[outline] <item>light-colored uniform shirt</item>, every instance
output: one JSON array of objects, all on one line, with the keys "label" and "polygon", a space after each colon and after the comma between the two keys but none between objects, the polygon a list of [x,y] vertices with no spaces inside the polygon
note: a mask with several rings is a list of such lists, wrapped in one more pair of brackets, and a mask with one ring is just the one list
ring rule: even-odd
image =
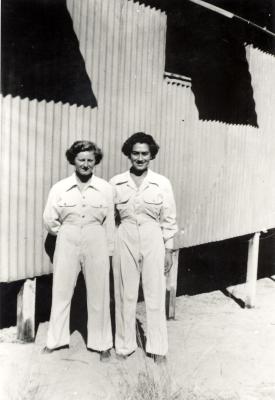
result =
[{"label": "light-colored uniform shirt", "polygon": [[95,224],[105,226],[109,251],[109,255],[113,255],[114,245],[114,209],[112,188],[109,183],[104,180],[93,175],[86,187],[81,192],[78,184],[75,173],[73,175],[58,182],[51,188],[46,206],[44,212],[43,217],[46,228],[52,235],[57,235],[61,225],[66,224],[82,228],[86,226]]},{"label": "light-colored uniform shirt", "polygon": [[166,280],[164,275],[165,249],[173,249],[173,237],[177,230],[175,201],[171,185],[168,179],[148,169],[147,174],[139,187],[134,182],[129,171],[112,178],[110,182],[114,189],[115,208],[121,222],[118,227],[113,262],[116,308],[116,334],[115,341],[116,351],[120,354],[129,354],[137,348],[136,337],[136,305],[141,274],[146,307],[147,323],[147,332],[146,351],[149,353],[163,355],[167,353],[168,347],[165,307]]},{"label": "light-colored uniform shirt", "polygon": [[139,226],[148,223],[156,223],[160,225],[165,246],[168,250],[173,248],[173,235],[177,232],[176,215],[176,208],[173,191],[169,180],[165,177],[150,170],[149,171],[138,189],[130,175],[130,171],[117,175],[111,179],[110,183],[114,188],[114,200],[116,210],[122,222],[133,223]]}]

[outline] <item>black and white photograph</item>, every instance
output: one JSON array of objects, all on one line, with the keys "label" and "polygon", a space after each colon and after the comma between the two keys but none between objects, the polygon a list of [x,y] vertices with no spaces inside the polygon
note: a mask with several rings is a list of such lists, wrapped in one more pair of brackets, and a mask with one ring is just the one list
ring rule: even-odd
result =
[{"label": "black and white photograph", "polygon": [[0,105],[1,134],[0,247],[0,400],[275,400],[275,0],[1,0],[1,82]]}]

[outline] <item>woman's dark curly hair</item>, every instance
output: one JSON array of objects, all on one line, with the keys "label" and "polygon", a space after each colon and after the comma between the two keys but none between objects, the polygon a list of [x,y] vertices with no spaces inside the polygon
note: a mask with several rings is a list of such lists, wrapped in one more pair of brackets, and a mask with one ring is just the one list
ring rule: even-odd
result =
[{"label": "woman's dark curly hair", "polygon": [[159,146],[155,141],[152,136],[143,132],[138,132],[136,133],[135,133],[127,139],[124,143],[122,147],[122,153],[128,157],[130,157],[130,155],[132,151],[133,146],[137,143],[144,143],[148,144],[150,150],[151,158],[151,160],[155,158],[159,150]]},{"label": "woman's dark curly hair", "polygon": [[90,151],[94,152],[95,160],[96,160],[95,165],[99,164],[103,157],[103,154],[101,149],[94,143],[89,141],[83,140],[78,140],[80,141],[75,141],[72,145],[66,152],[66,157],[69,163],[73,165],[75,164],[75,157],[76,157],[78,153],[85,151]]}]

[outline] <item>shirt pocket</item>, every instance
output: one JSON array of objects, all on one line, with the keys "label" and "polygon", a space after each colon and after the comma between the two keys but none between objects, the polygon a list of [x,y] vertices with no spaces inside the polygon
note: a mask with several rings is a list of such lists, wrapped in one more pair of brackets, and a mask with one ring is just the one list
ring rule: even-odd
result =
[{"label": "shirt pocket", "polygon": [[129,205],[130,196],[126,196],[120,197],[120,196],[115,199],[115,206],[118,211],[123,210],[125,210]]},{"label": "shirt pocket", "polygon": [[57,202],[57,208],[58,212],[61,222],[62,222],[70,216],[75,215],[77,211],[77,204],[75,200],[74,199],[70,199],[62,198]]},{"label": "shirt pocket", "polygon": [[151,192],[147,193],[144,193],[143,198],[143,205],[145,214],[146,214],[155,219],[158,219],[160,215],[162,207],[163,207],[163,197],[161,193],[158,193]]},{"label": "shirt pocket", "polygon": [[75,190],[69,190],[71,191],[64,192],[61,194],[57,202],[57,206],[62,209],[67,208],[71,208],[76,207],[78,202],[76,201],[78,200],[77,197]]},{"label": "shirt pocket", "polygon": [[67,207],[69,208],[74,207],[78,204],[72,200],[71,201],[69,200],[60,200],[57,202],[57,206],[61,208],[65,208]]},{"label": "shirt pocket", "polygon": [[144,203],[149,204],[153,206],[161,206],[163,203],[163,197],[161,193],[146,193],[143,195],[143,199]]},{"label": "shirt pocket", "polygon": [[88,201],[88,205],[90,209],[91,214],[102,222],[106,218],[108,211],[108,206],[106,201],[102,199],[97,199],[99,198],[95,199],[89,199]]},{"label": "shirt pocket", "polygon": [[107,202],[103,199],[98,199],[100,198],[95,199],[91,198],[92,199],[88,199],[88,202],[89,206],[96,208],[107,208]]}]

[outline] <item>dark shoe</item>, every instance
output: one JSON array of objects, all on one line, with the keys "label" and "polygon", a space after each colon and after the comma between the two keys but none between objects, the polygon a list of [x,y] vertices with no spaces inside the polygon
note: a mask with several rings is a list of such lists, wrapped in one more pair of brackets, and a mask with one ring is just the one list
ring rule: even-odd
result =
[{"label": "dark shoe", "polygon": [[47,347],[44,347],[41,351],[42,354],[50,354],[56,349],[51,349],[46,346]]},{"label": "dark shoe", "polygon": [[154,355],[153,358],[154,358],[154,362],[158,365],[165,364],[167,361],[167,359],[165,355]]},{"label": "dark shoe", "polygon": [[121,361],[123,361],[127,359],[129,357],[127,355],[116,353],[116,358]]},{"label": "dark shoe", "polygon": [[110,350],[108,350],[100,352],[100,361],[103,362],[107,362],[109,361],[111,357],[111,353]]}]

